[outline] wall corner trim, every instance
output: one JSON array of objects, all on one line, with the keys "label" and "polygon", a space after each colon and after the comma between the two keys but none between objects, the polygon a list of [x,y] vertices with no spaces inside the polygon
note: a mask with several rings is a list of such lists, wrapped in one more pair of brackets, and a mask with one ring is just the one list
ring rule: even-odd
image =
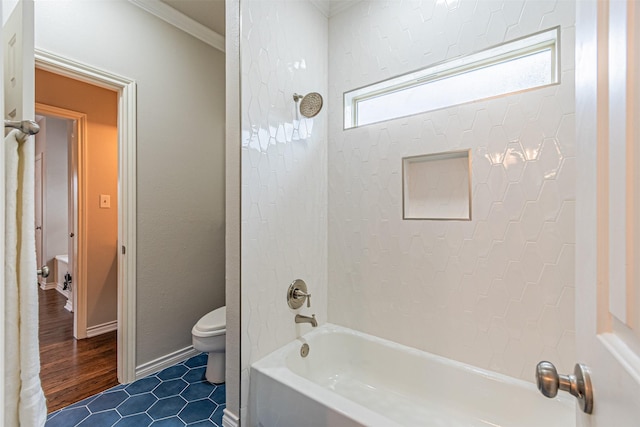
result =
[{"label": "wall corner trim", "polygon": [[224,53],[225,51],[225,37],[180,12],[159,0],[129,0],[129,2],[185,32]]},{"label": "wall corner trim", "polygon": [[237,416],[227,409],[224,409],[223,413],[222,424],[223,427],[239,427],[240,425],[240,420],[238,416]]},{"label": "wall corner trim", "polygon": [[195,350],[192,345],[178,350],[145,363],[137,367],[135,371],[135,380],[139,379],[181,362],[202,352]]}]

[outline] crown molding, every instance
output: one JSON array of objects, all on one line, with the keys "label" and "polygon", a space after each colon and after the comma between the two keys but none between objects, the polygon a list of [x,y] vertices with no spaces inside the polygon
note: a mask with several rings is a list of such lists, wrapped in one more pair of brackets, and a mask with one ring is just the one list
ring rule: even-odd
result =
[{"label": "crown molding", "polygon": [[129,2],[135,5],[170,24],[224,53],[225,51],[225,37],[192,19],[180,12],[159,0],[129,0]]}]

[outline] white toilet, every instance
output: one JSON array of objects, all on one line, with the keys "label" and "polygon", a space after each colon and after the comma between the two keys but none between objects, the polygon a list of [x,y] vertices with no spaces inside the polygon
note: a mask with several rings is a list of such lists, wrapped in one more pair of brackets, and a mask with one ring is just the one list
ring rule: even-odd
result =
[{"label": "white toilet", "polygon": [[206,371],[206,378],[210,383],[217,384],[225,383],[225,372],[226,306],[223,306],[203,316],[192,329],[192,339],[193,347],[197,350],[208,353],[208,361]]}]

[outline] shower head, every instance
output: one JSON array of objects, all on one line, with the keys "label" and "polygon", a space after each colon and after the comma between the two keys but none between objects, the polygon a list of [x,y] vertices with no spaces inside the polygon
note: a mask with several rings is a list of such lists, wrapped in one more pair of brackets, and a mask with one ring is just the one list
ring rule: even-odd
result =
[{"label": "shower head", "polygon": [[323,98],[319,93],[315,92],[311,92],[304,96],[296,94],[293,95],[293,99],[297,104],[299,101],[299,111],[304,117],[311,118],[317,115],[320,111],[323,105]]}]

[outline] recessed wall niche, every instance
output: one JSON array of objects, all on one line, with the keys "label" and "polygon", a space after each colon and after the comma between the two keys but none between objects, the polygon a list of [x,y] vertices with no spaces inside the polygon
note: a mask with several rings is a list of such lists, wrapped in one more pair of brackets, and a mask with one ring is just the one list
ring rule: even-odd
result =
[{"label": "recessed wall niche", "polygon": [[454,220],[471,220],[471,190],[470,173],[471,165],[470,150],[428,154],[403,158],[403,219]]}]

